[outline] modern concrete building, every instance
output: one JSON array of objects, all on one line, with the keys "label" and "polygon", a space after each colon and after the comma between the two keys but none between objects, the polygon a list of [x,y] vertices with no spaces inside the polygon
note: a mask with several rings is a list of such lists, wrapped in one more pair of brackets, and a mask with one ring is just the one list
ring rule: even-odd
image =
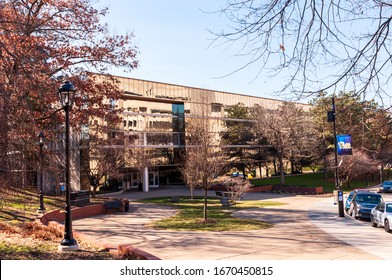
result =
[{"label": "modern concrete building", "polygon": [[[178,166],[182,165],[179,155],[186,145],[185,136],[187,132],[186,121],[190,119],[207,117],[212,121],[211,124],[218,140],[221,134],[226,128],[226,120],[228,122],[227,109],[231,106],[241,103],[248,107],[257,105],[274,110],[284,101],[246,95],[165,83],[122,77],[117,77],[120,88],[123,92],[121,98],[112,105],[122,109],[121,116],[122,122],[111,129],[111,136],[119,141],[110,146],[122,151],[124,158],[124,165],[122,172],[121,188],[138,188],[147,191],[151,188],[156,188],[163,184],[175,184],[179,179],[176,175]],[[98,119],[90,119],[90,126],[97,125],[105,121]],[[311,107],[306,104],[297,104],[307,110]],[[200,114],[200,107],[207,108],[204,113]],[[252,121],[242,119],[234,120],[229,121]]]}]

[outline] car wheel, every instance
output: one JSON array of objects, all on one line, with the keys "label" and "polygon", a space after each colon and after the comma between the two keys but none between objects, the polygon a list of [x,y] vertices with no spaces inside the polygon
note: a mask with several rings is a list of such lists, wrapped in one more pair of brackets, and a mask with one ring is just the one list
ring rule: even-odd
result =
[{"label": "car wheel", "polygon": [[374,222],[374,219],[372,215],[370,218],[371,226],[373,227],[377,227],[377,223]]},{"label": "car wheel", "polygon": [[384,228],[386,232],[390,233],[391,231],[389,223],[390,222],[386,219],[384,223]]}]

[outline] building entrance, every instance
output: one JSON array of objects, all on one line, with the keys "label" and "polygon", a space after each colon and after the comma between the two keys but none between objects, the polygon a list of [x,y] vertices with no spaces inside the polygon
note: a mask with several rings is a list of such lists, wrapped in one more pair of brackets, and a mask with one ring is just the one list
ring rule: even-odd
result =
[{"label": "building entrance", "polygon": [[[158,168],[149,168],[148,171],[148,187],[151,188],[158,188],[159,186],[159,172]],[[131,173],[131,177],[130,175],[131,180],[130,185],[131,183],[131,188],[138,188],[140,191],[143,184],[143,178],[144,178],[143,174],[138,172]]]},{"label": "building entrance", "polygon": [[150,188],[158,188],[159,186],[159,173],[158,168],[149,168],[148,177],[148,183]]}]

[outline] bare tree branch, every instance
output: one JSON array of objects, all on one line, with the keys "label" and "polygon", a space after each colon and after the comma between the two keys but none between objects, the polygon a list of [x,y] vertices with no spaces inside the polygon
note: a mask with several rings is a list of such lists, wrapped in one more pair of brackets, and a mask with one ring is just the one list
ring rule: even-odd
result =
[{"label": "bare tree branch", "polygon": [[283,86],[276,92],[285,93],[294,93],[297,98],[308,97],[320,91],[333,90],[353,91],[357,94],[370,94],[377,95],[382,98],[388,96],[387,88],[392,74],[392,58],[390,50],[391,40],[390,32],[392,5],[389,1],[381,1],[351,0],[343,1],[289,0],[261,1],[247,0],[228,0],[226,5],[219,10],[219,14],[225,16],[229,22],[228,29],[221,32],[210,31],[216,36],[212,44],[225,45],[235,50],[238,56],[247,57],[242,66],[237,69],[233,69],[228,75],[238,72],[252,65],[257,65],[261,71],[256,72],[254,79],[269,75],[285,75]]}]

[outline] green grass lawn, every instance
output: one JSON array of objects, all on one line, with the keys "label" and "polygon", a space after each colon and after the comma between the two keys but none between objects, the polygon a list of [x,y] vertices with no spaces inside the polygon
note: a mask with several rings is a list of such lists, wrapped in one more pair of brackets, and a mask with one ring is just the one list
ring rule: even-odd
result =
[{"label": "green grass lawn", "polygon": [[[332,193],[336,189],[333,174],[329,174],[327,180],[324,179],[324,173],[302,173],[304,174],[292,175],[285,175],[285,185],[290,186],[312,187],[323,186],[324,192],[328,192]],[[280,183],[280,176],[275,176],[277,177],[272,177],[256,179],[251,180],[251,183],[256,186],[265,185],[274,185]],[[348,191],[357,188],[361,188],[366,187],[366,180],[350,180],[350,186],[346,183],[343,184],[343,191]],[[376,180],[372,182],[369,175],[368,185],[375,185],[379,183],[375,177]]]},{"label": "green grass lawn", "polygon": [[[4,187],[0,189],[0,221],[8,221],[21,222],[30,221],[38,217],[37,209],[39,208],[39,198],[38,194],[36,190],[32,190],[13,188],[4,188]],[[55,209],[64,208],[64,197],[56,197],[44,196],[44,206],[48,212]]]},{"label": "green grass lawn", "polygon": [[[208,198],[207,216],[208,222],[203,222],[203,212],[204,198],[200,197],[197,197],[192,200],[187,197],[182,197],[181,196],[177,214],[173,216],[156,222],[150,225],[152,227],[156,229],[164,229],[184,231],[240,231],[266,229],[272,226],[271,224],[261,221],[246,219],[232,217],[231,212],[236,210],[248,208],[258,208],[277,205],[282,205],[284,203],[263,201],[240,201],[234,206],[229,208],[225,207],[222,207],[218,199],[214,198]],[[155,198],[140,200],[140,202],[149,203],[155,203],[163,205],[167,205],[168,197],[161,197],[159,198]],[[177,204],[171,204],[176,207],[177,207]]]}]

